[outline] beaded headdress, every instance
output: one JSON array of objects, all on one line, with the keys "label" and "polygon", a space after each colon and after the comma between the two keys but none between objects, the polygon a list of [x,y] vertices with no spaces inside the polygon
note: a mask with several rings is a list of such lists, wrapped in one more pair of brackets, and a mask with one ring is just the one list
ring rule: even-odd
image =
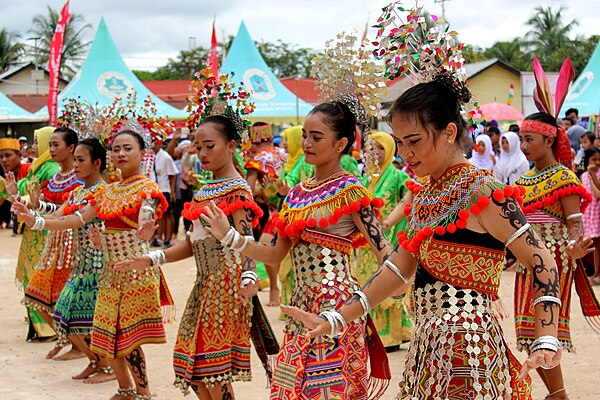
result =
[{"label": "beaded headdress", "polygon": [[318,79],[317,86],[321,93],[321,101],[338,101],[347,105],[354,115],[358,124],[363,125],[365,130],[364,152],[366,156],[365,167],[368,174],[376,176],[380,173],[375,150],[375,143],[372,137],[370,129],[371,118],[377,114],[380,108],[381,98],[385,89],[385,85],[382,81],[383,69],[370,57],[369,53],[353,34],[342,32],[333,39],[326,41],[324,54],[313,58],[312,75]]},{"label": "beaded headdress", "polygon": [[242,117],[252,113],[255,108],[255,104],[249,100],[250,95],[242,85],[236,88],[236,84],[229,81],[229,75],[220,75],[215,77],[211,69],[205,68],[195,73],[195,79],[192,80],[192,94],[188,99],[187,110],[190,114],[187,121],[188,128],[192,131],[195,131],[202,120],[210,116],[219,115],[229,118],[234,124],[239,137],[241,138],[243,150],[247,150],[250,146],[250,140],[249,131],[250,121]]},{"label": "beaded headdress", "polygon": [[373,27],[377,29],[376,40],[371,43],[375,46],[373,54],[376,59],[383,60],[385,69],[384,76],[391,80],[405,75],[413,84],[436,81],[441,83],[453,91],[462,105],[462,112],[467,119],[472,133],[477,125],[474,121],[474,117],[481,114],[478,103],[472,100],[470,93],[466,86],[466,72],[463,67],[464,59],[462,55],[463,43],[459,43],[455,38],[458,34],[447,25],[442,18],[432,15],[427,19],[422,7],[407,8],[402,6],[402,1],[394,1],[382,9],[382,13]]}]

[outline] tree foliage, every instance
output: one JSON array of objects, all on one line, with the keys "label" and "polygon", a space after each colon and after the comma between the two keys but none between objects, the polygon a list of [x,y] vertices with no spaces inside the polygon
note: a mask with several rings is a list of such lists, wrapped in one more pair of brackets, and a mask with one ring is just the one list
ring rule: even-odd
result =
[{"label": "tree foliage", "polygon": [[20,59],[24,52],[24,45],[16,41],[19,36],[10,32],[5,29],[0,29],[0,72],[4,71],[10,67],[18,63]]}]

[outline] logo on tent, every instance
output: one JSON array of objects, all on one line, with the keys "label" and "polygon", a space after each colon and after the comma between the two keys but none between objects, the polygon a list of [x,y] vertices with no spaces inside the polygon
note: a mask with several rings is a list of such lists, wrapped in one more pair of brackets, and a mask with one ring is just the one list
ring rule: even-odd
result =
[{"label": "logo on tent", "polygon": [[252,91],[252,97],[261,100],[268,100],[274,98],[276,94],[271,81],[269,77],[266,73],[259,69],[255,68],[251,68],[246,71],[243,76],[244,86],[245,84],[246,88]]},{"label": "logo on tent", "polygon": [[573,85],[566,98],[566,100],[572,100],[577,98],[583,94],[586,90],[592,83],[594,79],[594,73],[591,71],[587,71],[581,75],[575,84]]},{"label": "logo on tent", "polygon": [[120,73],[115,71],[104,72],[98,79],[97,82],[97,87],[100,92],[104,95],[108,97],[117,97],[122,96],[127,94],[128,90],[133,88],[133,86],[127,77]]}]

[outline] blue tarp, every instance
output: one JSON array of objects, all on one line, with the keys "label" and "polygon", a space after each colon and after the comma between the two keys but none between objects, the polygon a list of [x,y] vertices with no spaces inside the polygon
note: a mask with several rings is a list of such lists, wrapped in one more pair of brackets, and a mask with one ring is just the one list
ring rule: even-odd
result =
[{"label": "blue tarp", "polygon": [[578,108],[580,117],[600,113],[600,44],[597,46],[584,69],[571,86],[568,93],[559,115],[563,115],[566,110],[570,108]]},{"label": "blue tarp", "polygon": [[[161,100],[149,91],[125,64],[111,37],[103,18],[99,24],[94,41],[85,61],[77,75],[73,79],[61,92],[58,99],[58,115],[60,115],[65,100],[78,97],[81,102],[87,101],[91,104],[102,106],[110,105],[117,96],[124,99],[130,89],[134,89],[137,93],[137,101],[141,106],[149,94],[156,104],[157,116],[165,116],[178,119],[187,117],[187,113],[172,106]],[[46,106],[38,111],[35,115],[48,115]]]},{"label": "blue tarp", "polygon": [[220,67],[220,74],[229,74],[234,71],[234,77],[230,80],[239,85],[242,81],[246,89],[252,92],[251,100],[255,102],[257,108],[251,116],[252,120],[260,120],[273,123],[295,123],[302,120],[313,107],[299,98],[285,87],[274,75],[260,54],[245,25],[243,20],[237,34],[227,54],[226,62]]},{"label": "blue tarp", "polygon": [[13,102],[6,96],[0,91],[0,122],[23,122],[39,120],[39,118],[34,117],[34,115],[28,111],[22,108]]}]

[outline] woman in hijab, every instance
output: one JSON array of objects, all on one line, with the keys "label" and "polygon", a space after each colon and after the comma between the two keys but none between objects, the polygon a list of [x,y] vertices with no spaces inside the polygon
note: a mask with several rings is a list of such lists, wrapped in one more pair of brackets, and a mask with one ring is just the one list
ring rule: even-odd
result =
[{"label": "woman in hijab", "polygon": [[476,145],[472,157],[468,160],[477,167],[491,171],[492,171],[494,166],[496,162],[495,157],[493,151],[493,147],[492,142],[489,136],[486,133],[478,135],[475,140]]},{"label": "woman in hijab", "polygon": [[512,185],[525,173],[530,169],[529,163],[526,157],[520,149],[520,141],[517,133],[509,131],[503,133],[501,139],[501,155],[493,169],[493,172],[497,179],[506,184]]}]

